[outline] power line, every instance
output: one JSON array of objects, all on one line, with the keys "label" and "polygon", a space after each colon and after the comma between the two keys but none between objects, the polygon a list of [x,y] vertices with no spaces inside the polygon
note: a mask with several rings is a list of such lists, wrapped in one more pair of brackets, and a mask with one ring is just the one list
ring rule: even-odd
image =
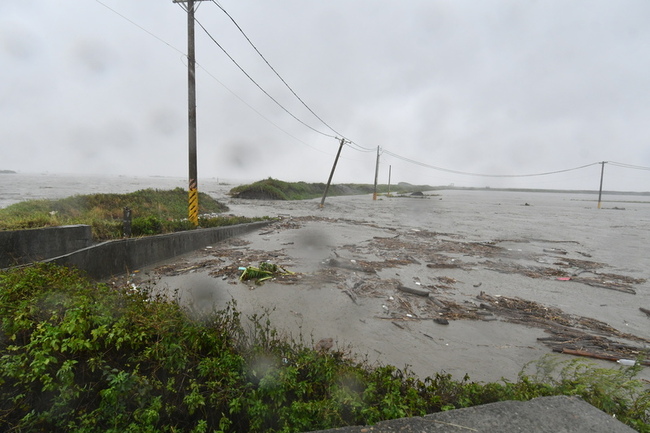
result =
[{"label": "power line", "polygon": [[[408,158],[385,149],[383,149],[383,153],[405,162],[436,170],[450,173],[470,176],[500,178],[510,178],[543,176],[578,170],[602,163],[597,162],[573,168],[541,173],[513,175],[506,175],[486,174],[466,172],[434,166],[426,163]],[[259,85],[212,36],[196,18],[195,21],[211,39],[246,76],[268,97],[292,117],[308,128],[322,135],[339,140],[339,137],[319,131],[298,118],[283,106]],[[322,119],[303,101],[270,64],[227,11],[214,0],[212,0],[230,19],[264,61],[299,101],[319,120],[332,131],[342,137],[345,137],[334,129]],[[267,118],[228,87],[201,65],[197,63],[207,74],[262,118],[290,137],[314,150],[324,153],[329,154],[297,138]],[[94,0],[98,3],[138,28],[182,55],[186,58],[186,54],[182,51],[114,9],[99,0]],[[375,148],[365,147],[349,139],[345,139],[344,144],[353,150],[361,152],[375,152]],[[650,167],[641,166],[609,161],[605,161],[614,166],[624,168],[650,171]],[[182,3],[176,3],[183,8]]]},{"label": "power line", "polygon": [[[208,36],[240,70],[254,84],[268,97],[285,112],[303,125],[316,132],[327,137],[339,140],[339,136],[344,138],[344,135],[338,132],[313,111],[282,77],[253,43],[237,22],[216,0],[211,1],[224,12],[237,28],[251,46],[264,61],[267,65],[298,100],[322,123],[337,135],[337,136],[325,133],[307,124],[292,113],[275,99],[250,76],[243,68],[210,33],[195,17],[196,22]],[[354,150],[362,152],[374,152],[375,148],[368,148],[346,138],[344,144]],[[258,111],[254,109],[248,104],[247,105],[252,109],[261,115]],[[283,130],[286,134],[292,135]]]},{"label": "power line", "polygon": [[236,21],[216,0],[211,0],[215,5],[221,9],[237,28],[251,46],[261,58],[280,80],[307,110],[317,118],[322,123],[326,126],[333,132],[339,136],[343,136],[343,134],[339,133],[312,110],[304,101],[283,78],[259,50]]},{"label": "power line", "polygon": [[614,166],[618,166],[619,167],[633,169],[650,171],[650,167],[646,167],[633,165],[621,163],[616,162],[608,161],[608,163]]},{"label": "power line", "polygon": [[207,35],[237,67],[244,75],[268,97],[284,111],[296,120],[305,126],[317,133],[327,137],[338,139],[335,135],[328,134],[317,129],[308,124],[297,117],[281,104],[254,80],[244,69],[223,47],[196,18],[195,21]]},{"label": "power line", "polygon": [[407,158],[384,149],[383,152],[398,159],[414,164],[428,168],[440,171],[456,174],[481,177],[504,178],[530,177],[552,175],[581,169],[600,164],[600,162],[596,162],[578,167],[548,172],[529,174],[505,175],[473,173],[443,168],[427,164],[422,162]]},{"label": "power line", "polygon": [[209,71],[199,64],[197,62],[197,66],[201,68],[205,73],[216,81],[241,102],[253,111],[259,116],[273,126],[284,133],[288,136],[306,146],[312,149],[325,154],[330,155],[330,153],[317,148],[296,137],[287,131],[265,116],[259,111],[247,102],[241,97],[232,90],[225,85],[215,76]]},{"label": "power line", "polygon": [[362,146],[353,141],[346,141],[345,144],[347,146],[354,150],[361,152],[375,152],[376,150],[377,149],[367,148]]},{"label": "power line", "polygon": [[[328,128],[340,137],[346,137],[339,132],[322,119],[318,114],[314,112],[283,78],[260,51],[236,21],[216,0],[211,0],[232,22],[237,28],[251,46],[261,58],[280,80],[307,110]],[[368,148],[346,138],[344,144],[352,149],[363,152],[374,152],[375,148]]]},{"label": "power line", "polygon": [[114,13],[130,23],[151,36],[174,50],[183,55],[183,57],[187,57],[186,53],[172,45],[140,25],[130,19],[104,3],[99,0],[94,0],[98,3]]},{"label": "power line", "polygon": [[[214,80],[241,102],[263,119],[296,141],[324,154],[331,155],[331,153],[322,150],[315,147],[296,137],[275,123],[265,116],[221,81],[207,69],[196,61],[196,66],[203,70],[208,76]],[[146,33],[169,47],[175,51],[181,54],[183,58],[187,59],[187,54],[178,48],[174,46],[155,34],[106,4],[99,0],[94,0],[99,4]],[[182,3],[177,3],[183,8],[186,12],[186,8]]]}]

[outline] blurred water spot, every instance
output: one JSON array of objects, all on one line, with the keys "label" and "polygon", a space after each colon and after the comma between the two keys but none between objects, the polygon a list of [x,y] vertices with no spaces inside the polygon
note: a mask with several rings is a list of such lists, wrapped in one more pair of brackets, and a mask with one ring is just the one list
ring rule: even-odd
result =
[{"label": "blurred water spot", "polygon": [[149,114],[149,123],[152,130],[163,135],[170,136],[181,130],[184,125],[182,122],[182,117],[177,115],[175,111],[171,109],[157,109]]},{"label": "blurred water spot", "polygon": [[294,242],[294,246],[300,256],[308,260],[320,261],[329,257],[331,251],[330,238],[326,232],[317,229],[303,228],[304,233],[297,237]]},{"label": "blurred water spot", "polygon": [[110,48],[106,44],[101,41],[85,41],[77,41],[73,47],[72,54],[76,61],[80,64],[85,67],[86,71],[95,74],[100,75],[106,73],[115,62],[116,61],[116,57]]},{"label": "blurred water spot", "polygon": [[261,380],[265,376],[270,373],[273,372],[277,365],[277,361],[268,355],[261,354],[254,358],[250,363],[248,367],[248,372],[249,376],[252,380],[257,381]]},{"label": "blurred water spot", "polygon": [[122,120],[116,119],[110,121],[106,124],[94,127],[82,126],[71,131],[69,143],[76,153],[82,157],[87,158],[92,158],[101,154],[105,151],[111,152],[116,150],[127,149],[131,148],[135,143],[135,132],[131,124]]},{"label": "blurred water spot", "polygon": [[259,154],[257,146],[249,142],[241,140],[226,143],[221,157],[227,161],[227,164],[240,168],[254,167],[264,161],[264,156]]},{"label": "blurred water spot", "polygon": [[39,50],[40,46],[37,36],[25,26],[22,26],[15,22],[8,23],[0,23],[0,48],[14,58],[21,61],[29,60],[36,55]]}]

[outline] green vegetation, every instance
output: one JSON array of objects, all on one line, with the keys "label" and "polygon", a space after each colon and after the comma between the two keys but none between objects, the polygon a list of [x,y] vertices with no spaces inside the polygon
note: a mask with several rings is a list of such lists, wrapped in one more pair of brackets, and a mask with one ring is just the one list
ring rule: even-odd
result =
[{"label": "green vegetation", "polygon": [[[289,182],[269,178],[251,184],[243,185],[231,189],[230,193],[233,197],[249,199],[284,200],[301,200],[321,197],[325,190],[327,184],[321,183]],[[328,195],[332,196],[370,194],[374,192],[374,186],[370,184],[336,184],[329,187]],[[413,185],[401,183],[390,187],[391,193],[398,194],[434,189],[432,187],[424,185]],[[377,193],[387,193],[389,190],[389,185],[377,185]]]},{"label": "green vegetation", "polygon": [[93,282],[66,268],[45,264],[0,272],[0,430],[8,432],[249,432],[298,432],[355,424],[369,424],[385,419],[417,415],[504,400],[522,400],[558,394],[576,395],[642,432],[650,432],[650,394],[635,377],[639,366],[615,370],[593,369],[580,362],[556,365],[551,357],[540,362],[532,373],[522,373],[517,382],[475,383],[466,378],[457,382],[445,373],[421,380],[407,372],[388,366],[373,368],[351,360],[344,351],[317,352],[298,342],[280,339],[265,315],[250,318],[251,326],[246,328],[234,307],[202,315],[162,297],[154,297],[146,289],[114,288]]},{"label": "green vegetation", "polygon": [[[125,194],[107,194],[79,195],[57,200],[32,200],[17,203],[0,210],[0,230],[14,230],[76,224],[87,224],[91,226],[95,240],[102,240],[120,238],[123,234],[123,210],[126,206],[132,210],[132,236],[140,236],[167,233],[191,229],[192,225],[187,219],[188,194],[181,187],[173,190],[163,190],[147,189]],[[252,219],[230,216],[220,217],[200,218],[199,223],[200,227],[213,227],[254,221]],[[217,213],[227,211],[227,207],[206,194],[199,193],[200,214]]]},{"label": "green vegetation", "polygon": [[259,267],[250,266],[243,268],[243,271],[239,279],[242,281],[254,280],[257,285],[261,284],[265,281],[279,275],[293,275],[294,273],[285,269],[282,267],[272,263],[266,262],[260,262]]}]

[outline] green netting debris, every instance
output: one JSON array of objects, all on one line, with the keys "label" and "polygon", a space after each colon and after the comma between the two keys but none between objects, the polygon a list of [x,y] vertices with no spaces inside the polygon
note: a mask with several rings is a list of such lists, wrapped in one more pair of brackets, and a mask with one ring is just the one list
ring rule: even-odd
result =
[{"label": "green netting debris", "polygon": [[254,280],[256,284],[260,284],[269,279],[282,275],[293,275],[294,272],[289,271],[282,267],[269,262],[260,262],[259,267],[247,266],[238,268],[243,271],[240,277],[240,281]]}]

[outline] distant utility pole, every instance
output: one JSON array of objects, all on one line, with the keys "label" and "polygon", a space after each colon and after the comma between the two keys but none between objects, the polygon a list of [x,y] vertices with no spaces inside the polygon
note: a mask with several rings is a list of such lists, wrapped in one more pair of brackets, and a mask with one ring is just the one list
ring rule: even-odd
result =
[{"label": "distant utility pole", "polygon": [[604,172],[604,168],[606,161],[602,161],[601,164],[601,170],[600,185],[599,190],[598,205],[598,209],[602,208],[601,207],[601,203],[602,191]]},{"label": "distant utility pole", "polygon": [[198,226],[198,213],[199,209],[198,194],[197,153],[197,134],[196,109],[195,62],[195,38],[194,25],[195,1],[203,1],[201,0],[171,0],[175,3],[186,3],[188,36],[188,51],[187,55],[188,63],[188,145],[189,179],[188,214],[188,218],[194,226]]},{"label": "distant utility pole", "polygon": [[373,200],[377,200],[377,190],[378,176],[379,162],[380,152],[380,148],[378,145],[377,149],[376,166],[374,182],[374,185]]}]

